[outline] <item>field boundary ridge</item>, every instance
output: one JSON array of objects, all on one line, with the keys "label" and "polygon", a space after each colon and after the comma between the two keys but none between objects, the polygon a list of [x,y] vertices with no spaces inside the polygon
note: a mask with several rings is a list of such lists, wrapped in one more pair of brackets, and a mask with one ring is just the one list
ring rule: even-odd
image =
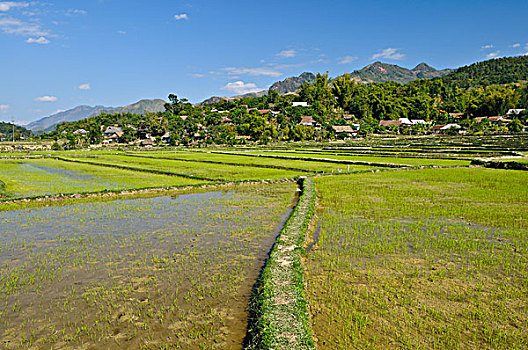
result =
[{"label": "field boundary ridge", "polygon": [[301,178],[299,181],[302,192],[297,204],[279,235],[263,270],[254,288],[249,307],[250,313],[248,331],[245,343],[246,349],[315,349],[312,333],[310,329],[307,308],[307,303],[304,297],[305,285],[301,260],[306,231],[309,223],[314,213],[315,201],[315,186],[312,178]]}]

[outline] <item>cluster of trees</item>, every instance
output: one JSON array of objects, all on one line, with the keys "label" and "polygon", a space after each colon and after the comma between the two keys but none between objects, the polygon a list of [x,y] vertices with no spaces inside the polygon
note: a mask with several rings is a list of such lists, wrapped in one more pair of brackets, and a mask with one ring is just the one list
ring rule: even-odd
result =
[{"label": "cluster of trees", "polygon": [[443,77],[442,79],[446,85],[455,86],[462,88],[480,87],[498,84],[507,84],[521,80],[525,80],[528,75],[528,56],[521,56],[519,57],[513,57],[499,58],[477,63],[459,68],[455,71]]},{"label": "cluster of trees", "polygon": [[[12,140],[13,138],[13,124],[4,122],[0,122],[0,140]],[[15,125],[14,130],[14,138],[15,140],[19,140],[22,138],[28,138],[32,136],[32,132],[28,130],[23,127]]]}]

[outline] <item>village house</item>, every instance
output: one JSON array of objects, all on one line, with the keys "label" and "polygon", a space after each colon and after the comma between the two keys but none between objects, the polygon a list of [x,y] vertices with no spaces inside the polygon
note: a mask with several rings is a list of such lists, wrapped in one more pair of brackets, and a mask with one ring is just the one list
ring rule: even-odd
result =
[{"label": "village house", "polygon": [[311,126],[315,126],[316,123],[313,117],[311,116],[302,116],[301,118],[300,125]]},{"label": "village house", "polygon": [[306,102],[292,102],[292,106],[295,107],[299,107],[297,106],[304,107],[309,107],[309,104]]},{"label": "village house", "polygon": [[78,129],[74,131],[73,134],[76,135],[86,136],[89,133],[84,129]]},{"label": "village house", "polygon": [[388,127],[392,125],[398,126],[402,125],[402,122],[399,120],[381,120],[378,125],[379,126]]},{"label": "village house", "polygon": [[124,134],[123,129],[117,126],[110,126],[105,129],[103,136],[106,139],[110,142],[118,142],[118,141]]},{"label": "village house", "polygon": [[442,133],[452,128],[457,129],[461,129],[461,126],[457,124],[453,123],[449,123],[451,124],[440,124],[433,126],[432,131],[435,133]]},{"label": "village house", "polygon": [[358,130],[354,129],[349,125],[340,126],[338,125],[333,125],[332,128],[336,134],[348,134],[348,135],[356,137],[357,135]]},{"label": "village house", "polygon": [[422,119],[412,119],[410,120],[413,125],[419,124],[424,125],[431,124],[431,122],[428,122]]}]

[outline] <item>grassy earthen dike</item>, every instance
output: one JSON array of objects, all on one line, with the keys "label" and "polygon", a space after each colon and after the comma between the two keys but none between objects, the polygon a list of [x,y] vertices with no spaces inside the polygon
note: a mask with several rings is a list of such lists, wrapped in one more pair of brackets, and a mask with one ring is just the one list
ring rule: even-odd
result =
[{"label": "grassy earthen dike", "polygon": [[315,197],[315,187],[312,178],[300,178],[300,184],[302,193],[296,206],[278,237],[265,266],[255,286],[249,307],[250,313],[250,320],[245,344],[247,349],[315,349],[314,343],[309,324],[309,320],[304,293],[305,286],[301,257],[306,232],[309,223],[314,213]]}]

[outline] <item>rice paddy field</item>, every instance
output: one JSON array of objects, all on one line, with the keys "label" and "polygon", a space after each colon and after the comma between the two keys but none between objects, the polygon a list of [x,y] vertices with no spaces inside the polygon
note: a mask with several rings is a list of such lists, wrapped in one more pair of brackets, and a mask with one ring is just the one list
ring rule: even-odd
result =
[{"label": "rice paddy field", "polygon": [[525,172],[476,168],[464,169],[433,169],[317,178],[318,204],[318,222],[310,239],[316,241],[305,257],[307,301],[312,315],[312,326],[318,349],[377,348],[400,348],[523,349],[528,346],[528,284],[526,274],[528,267],[528,178]]},{"label": "rice paddy field", "polygon": [[116,169],[111,170],[87,164],[69,163],[53,159],[34,159],[4,160],[0,159],[0,178],[5,184],[3,191],[11,197],[24,197],[48,195],[63,193],[93,192],[105,190],[121,190],[133,188],[158,187],[196,184],[204,181],[187,178],[172,177],[154,174],[148,174],[126,170]]},{"label": "rice paddy field", "polygon": [[299,173],[291,170],[277,169],[269,169],[246,167],[240,167],[229,165],[202,163],[198,165],[195,163],[183,161],[163,159],[145,158],[121,155],[111,155],[107,156],[79,157],[74,158],[70,157],[65,159],[88,162],[93,164],[108,165],[115,165],[129,167],[130,169],[166,172],[214,181],[243,180],[278,179],[294,177]]},{"label": "rice paddy field", "polygon": [[[207,152],[190,152],[181,151],[177,152],[172,152],[158,153],[148,152],[134,153],[135,155],[159,158],[175,159],[179,159],[197,162],[214,162],[230,164],[236,164],[244,166],[266,167],[275,168],[291,169],[302,172],[314,173],[317,172],[329,172],[336,171],[343,168],[343,165],[339,163],[317,162],[308,162],[300,160],[286,159],[278,159],[258,157],[248,157],[241,155],[226,154]],[[374,167],[359,165],[355,165],[349,168],[351,171],[366,170],[374,168]]]},{"label": "rice paddy field", "polygon": [[251,151],[240,153],[248,155],[268,156],[291,157],[298,157],[315,160],[320,159],[328,159],[340,161],[356,161],[361,162],[384,163],[398,164],[414,166],[419,165],[433,165],[444,166],[469,165],[472,159],[458,159],[424,158],[394,157],[368,156],[357,154],[352,154],[329,152],[309,152],[300,150],[295,152],[287,152],[267,151],[255,152]]},{"label": "rice paddy field", "polygon": [[15,151],[0,153],[0,349],[261,349],[265,343],[278,349],[528,349],[528,172],[487,168],[472,159],[477,158],[524,162],[528,148],[525,137],[446,138],[358,140],[348,143],[193,149],[169,148],[139,149],[129,148],[50,152]]},{"label": "rice paddy field", "polygon": [[241,348],[247,327],[247,306],[253,285],[276,236],[294,203],[295,185],[291,183],[258,186],[240,186],[224,191],[190,192],[161,197],[102,201],[0,212],[0,334],[2,347],[9,349],[32,348],[210,348]]}]

